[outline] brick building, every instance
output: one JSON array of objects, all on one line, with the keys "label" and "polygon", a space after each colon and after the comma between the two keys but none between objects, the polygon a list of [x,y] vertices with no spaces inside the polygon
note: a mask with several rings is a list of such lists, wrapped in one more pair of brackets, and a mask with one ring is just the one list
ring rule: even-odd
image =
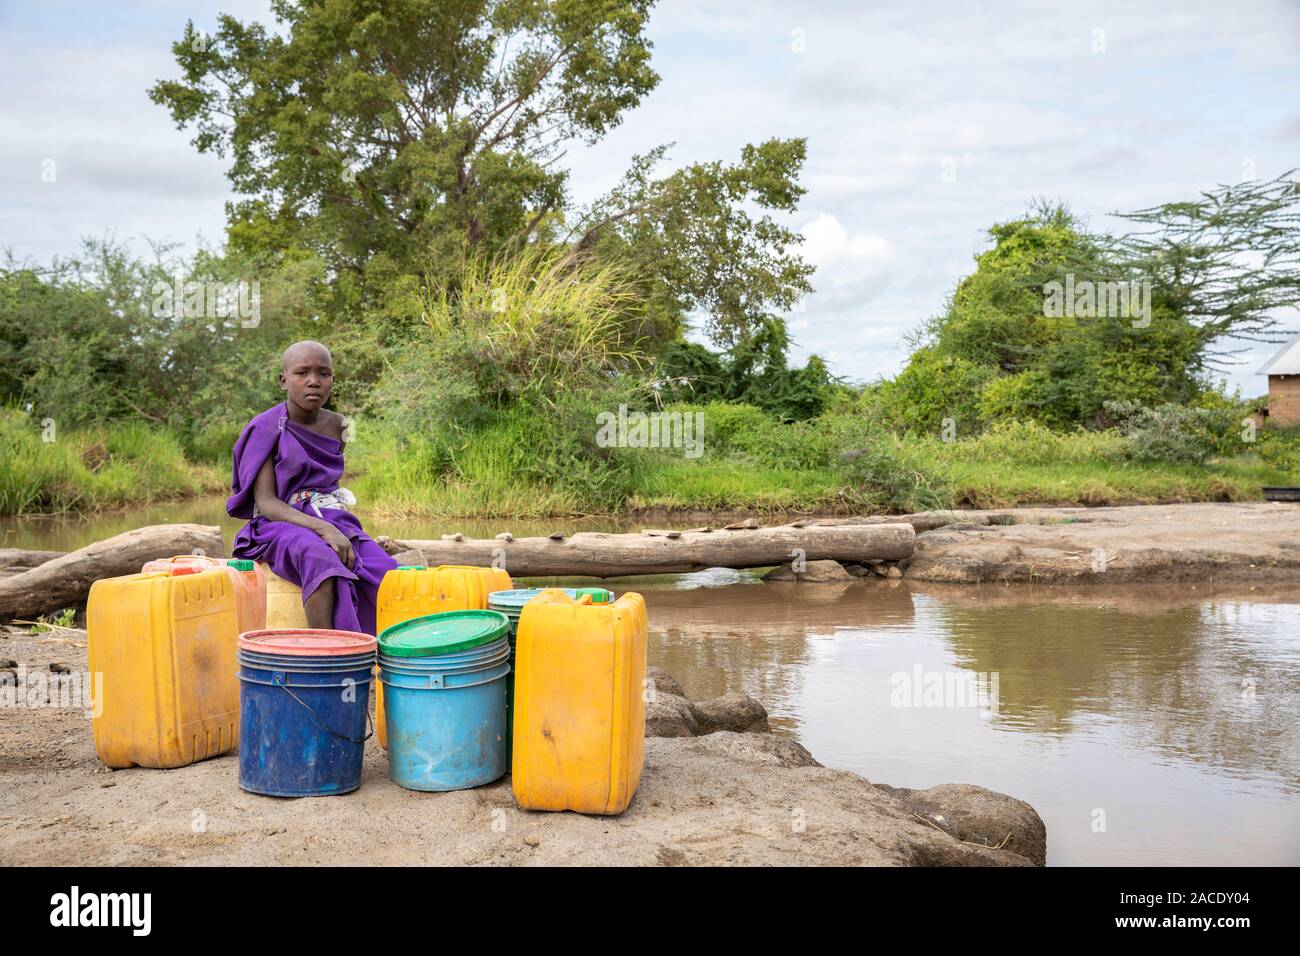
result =
[{"label": "brick building", "polygon": [[1282,347],[1256,374],[1267,374],[1269,385],[1268,420],[1275,425],[1300,425],[1300,335],[1296,335]]}]

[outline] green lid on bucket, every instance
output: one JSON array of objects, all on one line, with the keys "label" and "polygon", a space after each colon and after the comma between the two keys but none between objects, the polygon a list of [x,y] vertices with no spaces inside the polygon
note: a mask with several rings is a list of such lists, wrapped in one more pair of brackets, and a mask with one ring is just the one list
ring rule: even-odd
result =
[{"label": "green lid on bucket", "polygon": [[385,629],[379,637],[379,653],[393,657],[428,657],[454,653],[491,643],[506,636],[510,624],[505,615],[493,610],[463,610],[433,614],[404,621]]},{"label": "green lid on bucket", "polygon": [[396,570],[427,570],[427,565],[401,565],[396,568]]},{"label": "green lid on bucket", "polygon": [[252,572],[255,568],[255,564],[252,560],[244,559],[230,559],[227,563],[229,567],[242,572]]},{"label": "green lid on bucket", "polygon": [[584,595],[590,595],[592,600],[592,604],[603,604],[610,603],[612,599],[612,593],[604,588],[594,587],[586,587],[576,589],[578,598]]}]

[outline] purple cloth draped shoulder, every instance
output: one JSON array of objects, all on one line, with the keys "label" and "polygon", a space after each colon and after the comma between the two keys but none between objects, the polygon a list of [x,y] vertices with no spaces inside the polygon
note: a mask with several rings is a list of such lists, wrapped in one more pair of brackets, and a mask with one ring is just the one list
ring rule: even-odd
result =
[{"label": "purple cloth draped shoulder", "polygon": [[266,563],[276,575],[301,586],[304,603],[326,579],[335,578],[334,626],[339,629],[375,634],[375,606],[379,585],[385,573],[398,565],[363,531],[360,521],[347,510],[330,508],[315,510],[307,500],[290,505],[302,513],[325,520],[351,540],[355,557],[354,568],[347,568],[332,548],[311,529],[254,515],[254,482],[265,460],[272,457],[278,498],[286,502],[295,492],[311,490],[326,493],[336,491],[345,466],[341,442],[290,421],[284,402],[255,416],[244,429],[233,448],[232,492],[226,504],[231,517],[250,519],[233,540],[232,556]]}]

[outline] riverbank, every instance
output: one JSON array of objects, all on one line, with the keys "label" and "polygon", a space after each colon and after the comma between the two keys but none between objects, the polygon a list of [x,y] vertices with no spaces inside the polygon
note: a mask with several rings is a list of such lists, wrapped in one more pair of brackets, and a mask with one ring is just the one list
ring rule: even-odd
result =
[{"label": "riverbank", "polygon": [[[652,514],[823,514],[899,513],[936,508],[1087,507],[1190,502],[1261,500],[1263,486],[1290,484],[1300,460],[1300,437],[1266,430],[1256,442],[1198,464],[1141,460],[1132,440],[1115,431],[1056,432],[1025,422],[952,441],[873,430],[852,414],[830,414],[809,422],[779,423],[746,406],[702,406],[706,435],[695,458],[673,448],[569,448],[564,458],[532,452],[547,439],[522,427],[491,429],[435,454],[419,435],[411,440],[380,428],[363,429],[347,449],[349,472],[343,481],[358,495],[362,516],[371,521],[532,520],[595,517],[630,522]],[[41,430],[39,421],[16,412],[0,412],[0,515],[99,514],[222,493],[229,482],[229,435],[195,446],[158,427],[131,421],[75,431]]]},{"label": "riverbank", "polygon": [[[761,704],[738,695],[691,703],[670,676],[656,671],[642,784],[629,810],[616,818],[519,811],[513,802],[508,777],[487,787],[444,794],[406,792],[388,780],[383,750],[368,744],[361,789],[338,798],[286,800],[247,794],[236,787],[237,756],[233,754],[175,770],[105,770],[96,758],[88,720],[77,710],[46,707],[0,709],[0,845],[5,863],[39,865],[307,865],[328,863],[406,865],[1043,865],[1047,831],[1028,803],[972,785],[948,785],[917,791],[876,785],[857,774],[823,767],[795,740],[769,731]],[[35,634],[9,627],[0,641],[0,656],[22,661],[28,672],[50,672],[51,664],[86,670],[85,632]]]},{"label": "riverbank", "polygon": [[999,583],[1100,584],[1147,582],[1206,584],[1218,581],[1300,581],[1300,504],[1275,502],[1170,505],[1102,508],[1041,508],[961,513],[956,522],[917,534],[915,552],[904,573],[907,578],[922,581],[967,584]]}]

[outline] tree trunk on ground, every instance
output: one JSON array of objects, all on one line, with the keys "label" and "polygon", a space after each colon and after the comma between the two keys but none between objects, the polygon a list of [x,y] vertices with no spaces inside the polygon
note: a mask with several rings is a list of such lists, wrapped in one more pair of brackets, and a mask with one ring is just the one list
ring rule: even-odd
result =
[{"label": "tree trunk on ground", "polygon": [[0,568],[7,569],[29,569],[62,556],[67,552],[55,551],[29,550],[10,548],[0,548]]},{"label": "tree trunk on ground", "polygon": [[220,527],[191,524],[174,524],[153,526],[132,530],[42,563],[31,569],[0,580],[0,620],[28,618],[85,603],[94,580],[138,572],[145,562],[174,555],[200,552],[215,557],[223,557],[225,552]]},{"label": "tree trunk on ground", "polygon": [[897,560],[911,557],[916,534],[909,523],[899,522],[835,527],[779,527],[726,530],[611,534],[586,532],[560,539],[542,537],[513,539],[413,540],[377,539],[391,555],[417,550],[423,556],[420,563],[503,567],[510,575],[520,577],[559,576],[609,577],[640,574],[693,572],[712,567],[744,568],[780,565],[796,557],[809,561],[825,559],[858,562],[872,559]]}]

